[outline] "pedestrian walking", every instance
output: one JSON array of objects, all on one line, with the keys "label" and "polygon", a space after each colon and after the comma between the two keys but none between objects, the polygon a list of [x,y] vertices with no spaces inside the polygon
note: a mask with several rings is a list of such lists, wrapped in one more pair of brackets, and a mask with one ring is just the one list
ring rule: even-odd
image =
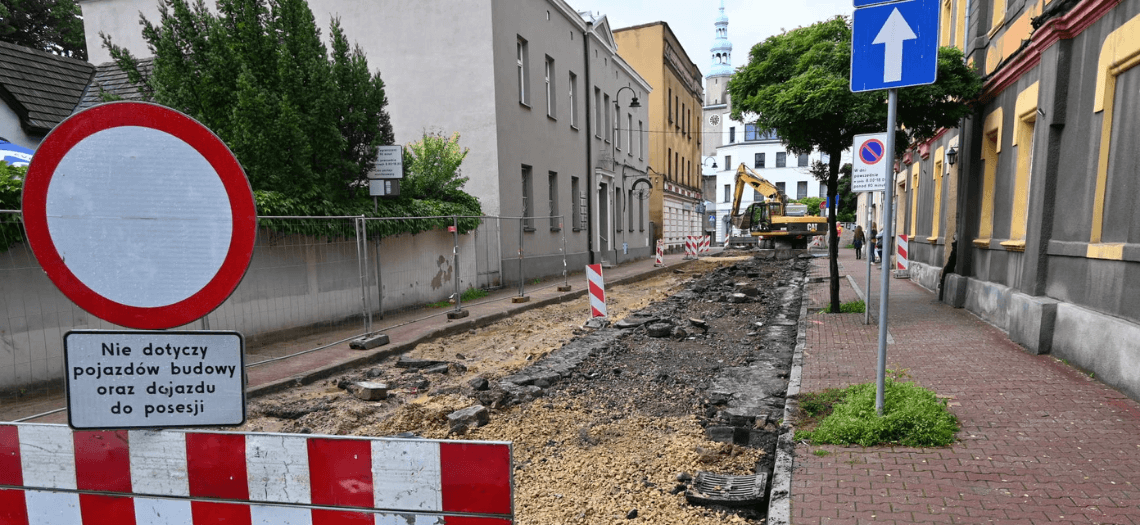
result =
[{"label": "pedestrian walking", "polygon": [[865,242],[865,235],[863,230],[861,226],[856,226],[853,236],[853,246],[855,251],[856,259],[861,259],[861,250]]},{"label": "pedestrian walking", "polygon": [[878,262],[876,260],[877,241],[878,235],[876,225],[873,221],[870,228],[870,236],[868,240],[869,245],[868,252],[870,258],[872,263]]},{"label": "pedestrian walking", "polygon": [[878,260],[877,263],[882,264],[883,254],[883,245],[884,241],[883,236],[883,231],[878,231],[876,238],[876,255]]}]

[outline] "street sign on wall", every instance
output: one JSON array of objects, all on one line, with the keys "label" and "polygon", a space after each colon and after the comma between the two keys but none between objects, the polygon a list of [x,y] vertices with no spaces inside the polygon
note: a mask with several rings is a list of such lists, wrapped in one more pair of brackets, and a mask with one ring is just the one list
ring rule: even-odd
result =
[{"label": "street sign on wall", "polygon": [[851,192],[885,191],[890,169],[885,158],[887,153],[885,144],[887,139],[887,133],[876,133],[859,135],[854,136]]},{"label": "street sign on wall", "polygon": [[85,330],[68,332],[64,339],[64,362],[69,424],[76,429],[160,428],[168,427],[236,426],[245,422],[244,347],[242,336],[236,332],[118,331]]},{"label": "street sign on wall", "polygon": [[896,88],[934,83],[937,76],[937,69],[939,2],[935,0],[908,0],[898,2],[856,9],[853,16],[852,54],[851,65],[851,91],[858,92]]},{"label": "street sign on wall", "polygon": [[143,329],[165,329],[194,322],[221,304],[240,283],[249,265],[256,238],[257,217],[252,192],[241,167],[223,142],[208,129],[182,113],[158,105],[136,102],[119,102],[96,106],[76,114],[61,123],[44,139],[29,167],[23,189],[23,214],[29,245],[48,277],[67,297],[89,313],[117,325]]}]

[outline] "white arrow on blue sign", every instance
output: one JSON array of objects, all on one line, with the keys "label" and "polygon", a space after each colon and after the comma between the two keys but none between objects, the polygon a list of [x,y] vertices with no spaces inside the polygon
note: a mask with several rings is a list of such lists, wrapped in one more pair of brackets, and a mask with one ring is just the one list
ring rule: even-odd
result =
[{"label": "white arrow on blue sign", "polygon": [[[852,60],[851,65],[851,92],[858,92],[897,88],[935,83],[937,73],[939,0],[909,0],[855,10],[853,20]],[[868,5],[873,0],[860,0]]]}]

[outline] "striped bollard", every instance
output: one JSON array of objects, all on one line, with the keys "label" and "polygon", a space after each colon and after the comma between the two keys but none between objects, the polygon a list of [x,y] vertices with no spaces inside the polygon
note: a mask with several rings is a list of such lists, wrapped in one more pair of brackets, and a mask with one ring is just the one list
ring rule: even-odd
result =
[{"label": "striped bollard", "polygon": [[661,239],[656,242],[656,258],[654,266],[657,267],[663,267],[665,266],[663,258],[663,243]]},{"label": "striped bollard", "polygon": [[701,244],[699,253],[703,255],[708,253],[710,248],[711,240],[710,236],[701,236]]},{"label": "striped bollard", "polygon": [[591,318],[603,317],[607,317],[607,312],[604,287],[604,283],[601,264],[586,265],[586,273],[588,281],[588,290],[591,309]]}]

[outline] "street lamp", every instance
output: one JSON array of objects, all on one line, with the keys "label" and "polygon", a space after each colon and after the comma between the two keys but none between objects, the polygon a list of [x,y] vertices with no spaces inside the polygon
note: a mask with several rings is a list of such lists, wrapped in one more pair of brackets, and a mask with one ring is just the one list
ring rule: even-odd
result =
[{"label": "street lamp", "polygon": [[716,163],[715,156],[706,156],[702,158],[702,166],[707,165],[705,161],[710,160],[714,161],[712,162],[711,168],[715,169],[719,169]]}]

